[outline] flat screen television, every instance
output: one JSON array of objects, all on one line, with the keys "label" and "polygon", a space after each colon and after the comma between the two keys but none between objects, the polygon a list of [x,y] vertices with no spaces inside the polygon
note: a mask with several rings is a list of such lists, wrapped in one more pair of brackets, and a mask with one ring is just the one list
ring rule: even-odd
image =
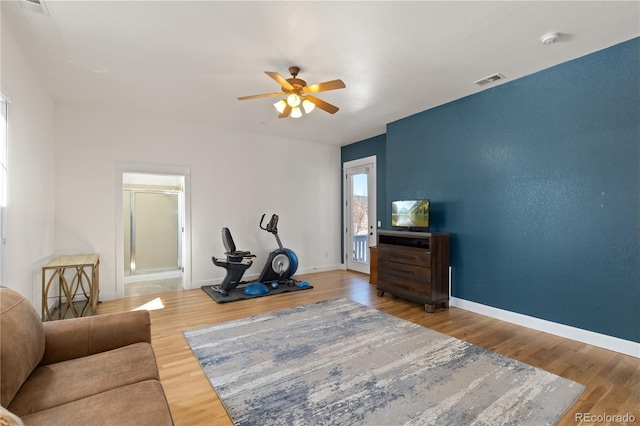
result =
[{"label": "flat screen television", "polygon": [[392,227],[399,227],[411,229],[429,228],[429,211],[430,201],[427,199],[418,199],[416,200],[406,200],[392,201],[392,214],[391,223]]}]

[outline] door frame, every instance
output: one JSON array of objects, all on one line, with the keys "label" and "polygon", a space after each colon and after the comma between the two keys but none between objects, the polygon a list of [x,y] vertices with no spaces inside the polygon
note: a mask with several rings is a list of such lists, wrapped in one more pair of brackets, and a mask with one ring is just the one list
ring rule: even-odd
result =
[{"label": "door frame", "polygon": [[[348,170],[356,168],[369,166],[370,170],[367,174],[368,217],[369,221],[368,243],[368,247],[377,246],[377,155],[371,156],[349,161],[343,163],[343,200],[342,204],[343,210],[343,250],[344,256],[343,260],[345,269],[348,269],[348,263],[350,254],[348,250],[349,244],[349,224],[351,220],[349,216],[348,197],[351,197],[348,193],[349,186],[348,179]],[[366,273],[370,273],[370,262],[367,262]]]},{"label": "door frame", "polygon": [[190,168],[185,166],[172,166],[142,163],[122,162],[116,162],[115,171],[115,242],[116,254],[115,263],[116,289],[118,298],[124,297],[124,244],[123,221],[123,175],[127,173],[138,174],[149,174],[181,176],[184,180],[184,196],[183,200],[184,212],[183,223],[184,227],[182,249],[183,289],[191,289],[192,273],[191,250],[190,174]]}]

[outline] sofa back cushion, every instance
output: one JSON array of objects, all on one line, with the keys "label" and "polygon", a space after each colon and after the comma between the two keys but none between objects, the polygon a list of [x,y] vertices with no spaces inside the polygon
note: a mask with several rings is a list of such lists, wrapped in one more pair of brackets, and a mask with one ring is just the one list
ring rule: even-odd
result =
[{"label": "sofa back cushion", "polygon": [[0,287],[0,404],[6,408],[10,403],[24,382],[40,362],[44,354],[45,340],[42,322],[37,312],[31,303],[14,290],[4,287]]}]

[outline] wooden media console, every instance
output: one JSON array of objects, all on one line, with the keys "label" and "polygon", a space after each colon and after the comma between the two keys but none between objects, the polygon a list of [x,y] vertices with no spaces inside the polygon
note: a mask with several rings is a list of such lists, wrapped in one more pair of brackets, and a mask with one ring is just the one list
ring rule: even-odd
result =
[{"label": "wooden media console", "polygon": [[377,295],[382,297],[386,291],[396,296],[424,304],[426,312],[433,313],[437,305],[449,306],[449,290],[450,238],[449,233],[439,232],[421,232],[386,230],[377,230]]}]

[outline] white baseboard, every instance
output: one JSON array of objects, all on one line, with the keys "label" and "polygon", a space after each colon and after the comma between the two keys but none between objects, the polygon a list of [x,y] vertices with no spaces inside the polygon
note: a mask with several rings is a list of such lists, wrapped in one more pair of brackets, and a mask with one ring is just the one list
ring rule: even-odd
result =
[{"label": "white baseboard", "polygon": [[298,269],[295,275],[314,273],[320,272],[324,272],[336,270],[343,269],[341,264],[334,264],[330,265],[324,265],[307,268]]},{"label": "white baseboard", "polygon": [[500,320],[577,341],[635,357],[640,359],[640,343],[635,342],[586,330],[537,318],[501,309],[489,306],[459,298],[450,297],[450,306],[466,310]]},{"label": "white baseboard", "polygon": [[101,290],[99,296],[99,302],[111,300],[116,300],[121,298],[119,297],[118,297],[117,293],[113,292],[103,292],[101,288]]}]

